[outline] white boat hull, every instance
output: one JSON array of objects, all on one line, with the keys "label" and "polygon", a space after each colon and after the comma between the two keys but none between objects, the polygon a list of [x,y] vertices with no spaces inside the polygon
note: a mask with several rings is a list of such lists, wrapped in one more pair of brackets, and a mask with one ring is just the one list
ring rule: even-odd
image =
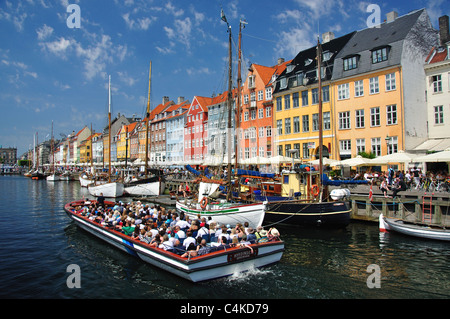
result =
[{"label": "white boat hull", "polygon": [[258,226],[262,225],[264,219],[266,206],[265,203],[247,204],[210,204],[206,205],[205,209],[202,209],[200,204],[195,202],[191,202],[188,200],[177,200],[176,205],[177,210],[181,211],[188,215],[191,218],[195,218],[199,215],[206,218],[210,217],[215,221],[221,224],[225,224],[235,225],[239,222],[241,223],[248,222],[250,227],[256,228]]},{"label": "white boat hull", "polygon": [[91,179],[89,179],[87,178],[81,175],[80,174],[79,179],[81,187],[88,187],[88,185],[93,183],[95,181]]},{"label": "white boat hull", "polygon": [[46,179],[48,181],[59,181],[60,179],[60,177],[58,175],[54,174],[47,176]]},{"label": "white boat hull", "polygon": [[119,232],[105,227],[88,219],[75,212],[74,208],[78,205],[84,205],[84,200],[66,204],[65,211],[76,224],[83,229],[118,248],[130,254],[135,256],[152,265],[191,281],[196,282],[204,281],[228,276],[277,263],[281,259],[284,249],[284,241],[278,241],[256,244],[251,245],[253,252],[249,249],[244,247],[227,248],[204,255],[190,258],[184,258],[176,254],[159,248],[151,247],[147,244],[134,239]]},{"label": "white boat hull", "polygon": [[413,224],[406,223],[401,220],[383,217],[380,219],[380,230],[382,229],[381,222],[382,218],[385,223],[385,229],[389,231],[394,231],[406,235],[423,238],[437,240],[450,241],[450,229],[437,228],[429,227],[425,225],[421,225]]},{"label": "white boat hull", "polygon": [[102,193],[104,197],[111,197],[113,198],[123,196],[124,192],[124,186],[122,183],[114,182],[110,182],[112,183],[107,183],[99,185],[90,184],[88,187],[89,194],[96,197],[101,195]]},{"label": "white boat hull", "polygon": [[161,195],[161,191],[163,190],[163,186],[161,182],[153,182],[149,183],[144,183],[131,186],[128,186],[124,187],[124,193],[129,195],[140,196],[157,196]]}]

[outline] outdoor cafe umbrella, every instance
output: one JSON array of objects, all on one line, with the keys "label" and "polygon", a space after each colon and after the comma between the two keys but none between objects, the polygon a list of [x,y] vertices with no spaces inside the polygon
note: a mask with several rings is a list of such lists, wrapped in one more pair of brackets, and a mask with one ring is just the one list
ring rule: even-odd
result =
[{"label": "outdoor cafe umbrella", "polygon": [[393,163],[405,163],[416,162],[416,159],[417,155],[409,153],[402,151],[398,151],[400,152],[390,154],[383,156],[378,157],[374,159],[371,160],[372,164],[377,164],[381,165]]},{"label": "outdoor cafe umbrella", "polygon": [[435,153],[421,156],[418,157],[413,161],[418,162],[450,162],[450,149],[446,149],[445,151]]},{"label": "outdoor cafe umbrella", "polygon": [[358,155],[356,157],[340,161],[340,165],[347,165],[352,167],[363,166],[368,166],[373,165],[372,162],[372,160],[367,158],[363,158],[362,156]]}]

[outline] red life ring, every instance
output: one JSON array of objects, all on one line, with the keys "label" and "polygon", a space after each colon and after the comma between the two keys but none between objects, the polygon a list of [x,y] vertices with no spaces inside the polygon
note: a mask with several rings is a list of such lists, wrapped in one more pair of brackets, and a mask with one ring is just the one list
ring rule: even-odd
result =
[{"label": "red life ring", "polygon": [[208,199],[207,197],[203,197],[200,203],[201,208],[204,210],[206,207],[208,203]]},{"label": "red life ring", "polygon": [[313,185],[312,185],[310,190],[313,196],[316,197],[318,196],[320,191],[318,186],[319,185],[315,184]]}]

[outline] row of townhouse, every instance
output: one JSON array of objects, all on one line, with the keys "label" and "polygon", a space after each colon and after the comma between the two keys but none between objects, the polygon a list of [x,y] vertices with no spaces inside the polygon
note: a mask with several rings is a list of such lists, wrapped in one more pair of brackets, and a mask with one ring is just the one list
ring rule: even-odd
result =
[{"label": "row of townhouse", "polygon": [[[443,150],[450,145],[449,95],[448,50],[448,16],[440,17],[440,35],[433,28],[426,11],[422,8],[400,17],[394,12],[388,13],[386,21],[377,27],[357,31],[335,39],[332,33],[323,34],[323,64],[320,71],[323,85],[323,156],[339,160],[354,157],[360,152],[369,152],[379,156],[402,151],[416,152],[430,150],[429,145],[436,144],[434,150]],[[318,154],[318,73],[314,47],[299,53],[277,79],[273,95],[275,106],[273,121],[276,128],[276,140],[277,154],[287,156],[292,153],[298,158],[309,159]],[[441,55],[433,60],[430,51],[438,50]],[[288,152],[293,149],[299,150],[294,152]]]},{"label": "row of townhouse", "polygon": [[[315,46],[300,52],[291,60],[279,59],[273,67],[251,64],[240,91],[233,89],[231,120],[233,132],[228,131],[228,92],[209,97],[194,96],[191,103],[180,96],[175,103],[167,97],[142,120],[119,116],[114,119],[111,129],[111,162],[145,160],[146,125],[149,124],[148,157],[152,165],[176,164],[225,163],[229,152],[233,159],[269,158],[277,155],[292,156],[308,160],[319,154],[318,75],[322,77],[323,125],[323,156],[339,160],[356,156],[360,152],[370,152],[379,156],[401,151],[441,150],[450,147],[450,87],[449,30],[448,15],[439,18],[439,32],[434,29],[424,8],[399,17],[395,12],[388,13],[386,21],[376,27],[353,32],[337,38],[330,31],[322,35],[323,64],[318,72]],[[108,127],[100,134],[89,133],[83,140],[86,150],[69,145],[70,159],[79,157],[79,161],[89,161],[89,149],[94,162],[109,161]],[[78,148],[79,155],[72,155]]]}]

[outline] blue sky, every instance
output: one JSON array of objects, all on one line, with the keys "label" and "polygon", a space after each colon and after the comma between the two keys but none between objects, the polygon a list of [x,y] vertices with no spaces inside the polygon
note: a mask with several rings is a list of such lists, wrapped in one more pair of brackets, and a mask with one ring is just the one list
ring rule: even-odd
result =
[{"label": "blue sky", "polygon": [[[18,147],[18,156],[33,145],[33,136],[37,131],[41,142],[49,136],[53,119],[55,136],[80,130],[85,124],[99,131],[107,124],[108,99],[107,92],[108,74],[112,79],[112,113],[144,116],[148,91],[148,71],[150,59],[152,63],[151,107],[158,105],[164,95],[175,101],[180,95],[191,101],[195,95],[207,96],[227,90],[226,74],[228,38],[226,24],[219,19],[222,7],[232,28],[233,40],[237,46],[239,19],[245,19],[248,23],[243,31],[243,53],[245,61],[244,71],[250,62],[270,66],[275,65],[278,58],[292,59],[299,51],[314,45],[318,35],[331,30],[338,36],[367,27],[366,21],[371,13],[365,12],[369,4],[379,4],[382,21],[388,12],[395,10],[401,15],[425,7],[436,30],[438,17],[450,13],[450,4],[447,0],[409,1],[273,0],[171,0],[167,1],[145,0],[0,0],[0,144],[4,147]],[[80,9],[80,28],[69,28],[67,21],[72,12],[67,12],[68,4],[77,4]]]}]

